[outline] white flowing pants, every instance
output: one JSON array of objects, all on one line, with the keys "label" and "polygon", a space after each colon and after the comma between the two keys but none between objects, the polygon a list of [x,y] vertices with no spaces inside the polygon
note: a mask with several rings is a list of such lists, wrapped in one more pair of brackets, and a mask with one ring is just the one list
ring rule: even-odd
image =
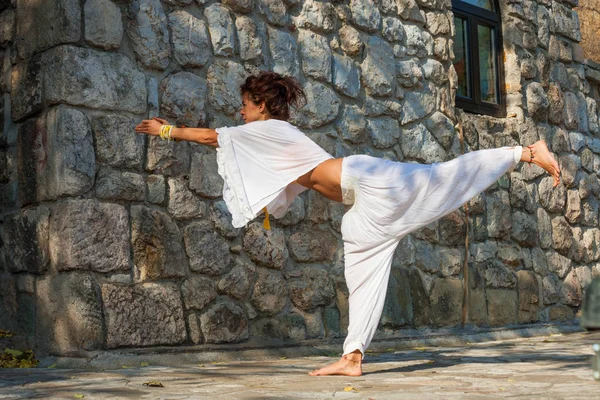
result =
[{"label": "white flowing pants", "polygon": [[345,277],[349,292],[349,320],[348,335],[344,344],[344,355],[358,350],[363,354],[374,336],[383,309],[392,259],[396,246],[404,236],[452,212],[496,182],[502,175],[514,168],[521,158],[522,147],[501,148],[471,152],[447,162],[427,165],[395,162],[363,155],[351,156],[343,159],[341,185],[345,204],[353,204],[352,208],[343,216],[341,228],[345,255]]}]

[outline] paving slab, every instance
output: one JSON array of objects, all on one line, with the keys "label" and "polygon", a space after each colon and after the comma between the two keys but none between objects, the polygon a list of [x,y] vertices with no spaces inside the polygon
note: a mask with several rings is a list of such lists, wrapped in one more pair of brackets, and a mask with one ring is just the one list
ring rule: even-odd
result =
[{"label": "paving slab", "polygon": [[[600,399],[600,382],[593,379],[592,367],[593,343],[600,343],[600,332],[557,333],[544,336],[463,344],[459,346],[427,346],[401,350],[391,349],[368,353],[365,360],[363,377],[308,377],[308,372],[327,363],[335,361],[337,357],[320,356],[270,359],[257,361],[233,361],[183,365],[179,367],[165,367],[149,365],[142,361],[137,365],[123,365],[120,369],[100,370],[43,368],[0,370],[0,399],[221,399],[225,400],[284,399],[473,399],[512,398],[541,399]],[[159,382],[165,387],[153,387],[144,384],[153,381]]]}]

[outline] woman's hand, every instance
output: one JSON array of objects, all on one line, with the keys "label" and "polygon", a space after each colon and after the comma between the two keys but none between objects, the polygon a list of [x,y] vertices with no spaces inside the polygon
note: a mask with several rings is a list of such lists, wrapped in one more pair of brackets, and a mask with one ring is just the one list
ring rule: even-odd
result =
[{"label": "woman's hand", "polygon": [[159,136],[160,132],[161,125],[169,125],[168,121],[157,117],[153,117],[155,118],[148,120],[144,120],[134,128],[137,133],[144,133],[149,134],[155,136]]}]

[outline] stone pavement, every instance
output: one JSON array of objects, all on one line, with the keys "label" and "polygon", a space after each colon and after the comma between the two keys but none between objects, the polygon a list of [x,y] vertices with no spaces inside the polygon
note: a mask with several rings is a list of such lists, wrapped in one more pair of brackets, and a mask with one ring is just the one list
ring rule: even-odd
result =
[{"label": "stone pavement", "polygon": [[[576,332],[535,337],[466,344],[453,347],[418,347],[405,350],[388,350],[367,355],[363,376],[354,378],[342,377],[307,377],[309,371],[338,358],[325,356],[288,358],[253,362],[246,361],[217,362],[176,367],[140,366],[96,371],[75,369],[41,368],[25,370],[8,369],[0,370],[0,399],[170,399],[374,399],[464,399],[507,398],[548,399],[600,399],[600,382],[593,379],[591,364],[593,343],[600,343],[600,332]],[[152,381],[159,381],[165,387],[151,387],[143,384]]]}]

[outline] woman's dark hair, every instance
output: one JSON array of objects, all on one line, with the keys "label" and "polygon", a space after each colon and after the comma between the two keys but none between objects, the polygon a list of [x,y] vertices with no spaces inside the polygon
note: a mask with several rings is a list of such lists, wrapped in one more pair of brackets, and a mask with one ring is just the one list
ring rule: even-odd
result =
[{"label": "woman's dark hair", "polygon": [[305,94],[298,83],[294,78],[287,76],[283,76],[274,72],[262,71],[256,75],[249,76],[240,88],[241,95],[247,94],[250,100],[257,104],[265,103],[266,110],[272,118],[283,120],[288,120],[290,117],[290,105],[295,106],[300,106],[306,99]]}]

